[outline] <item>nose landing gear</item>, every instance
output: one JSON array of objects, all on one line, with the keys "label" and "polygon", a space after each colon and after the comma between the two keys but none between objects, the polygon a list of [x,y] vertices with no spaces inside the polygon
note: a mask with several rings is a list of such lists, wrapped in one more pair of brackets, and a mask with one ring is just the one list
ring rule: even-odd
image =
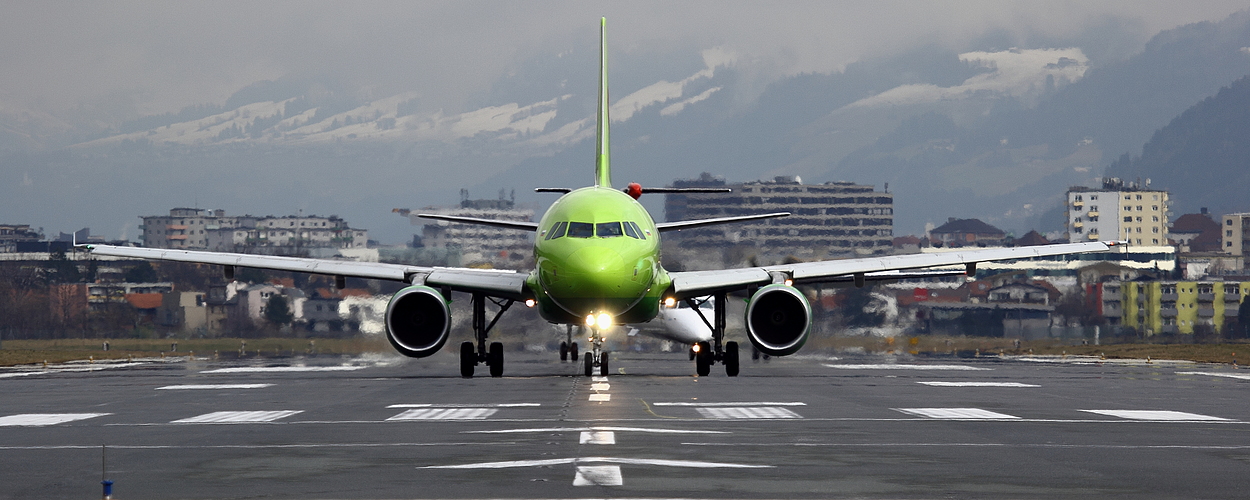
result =
[{"label": "nose landing gear", "polygon": [[609,354],[601,349],[603,349],[604,338],[599,328],[592,328],[590,340],[591,340],[591,350],[586,354],[584,362],[584,376],[592,376],[597,367],[600,376],[608,376]]}]

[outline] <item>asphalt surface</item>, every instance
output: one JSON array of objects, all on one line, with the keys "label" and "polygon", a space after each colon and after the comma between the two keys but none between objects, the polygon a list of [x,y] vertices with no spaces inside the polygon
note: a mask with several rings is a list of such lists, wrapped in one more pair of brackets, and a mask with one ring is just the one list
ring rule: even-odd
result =
[{"label": "asphalt surface", "polygon": [[744,360],[740,377],[728,378],[718,365],[710,377],[694,377],[694,365],[681,353],[614,353],[607,381],[580,376],[580,364],[560,363],[552,353],[508,352],[504,379],[459,377],[453,348],[431,359],[411,360],[392,356],[173,362],[156,359],[121,365],[79,364],[0,371],[0,498],[98,498],[103,466],[118,498],[922,498],[1243,498],[1250,494],[1250,371],[1190,363],[1101,362],[1087,359],[1020,359],[871,355],[801,356],[755,363]]}]

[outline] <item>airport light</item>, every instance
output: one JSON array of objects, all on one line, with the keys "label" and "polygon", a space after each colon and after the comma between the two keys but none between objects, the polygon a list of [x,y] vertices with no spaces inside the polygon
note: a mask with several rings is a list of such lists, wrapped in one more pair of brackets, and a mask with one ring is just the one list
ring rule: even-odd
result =
[{"label": "airport light", "polygon": [[600,329],[606,329],[611,327],[613,321],[612,316],[606,313],[602,313],[598,315],[597,324]]}]

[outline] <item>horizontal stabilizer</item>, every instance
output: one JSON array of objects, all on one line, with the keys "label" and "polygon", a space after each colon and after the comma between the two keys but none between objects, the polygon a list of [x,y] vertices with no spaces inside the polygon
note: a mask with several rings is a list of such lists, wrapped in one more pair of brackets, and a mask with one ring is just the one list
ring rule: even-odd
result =
[{"label": "horizontal stabilizer", "polygon": [[732,188],[656,188],[648,187],[642,190],[643,194],[661,194],[684,193],[725,193],[732,192]]},{"label": "horizontal stabilizer", "polygon": [[535,188],[535,192],[544,193],[542,192],[565,193],[569,193],[573,189],[567,188]]},{"label": "horizontal stabilizer", "polygon": [[418,214],[418,217],[459,223],[483,225],[513,229],[531,231],[537,231],[538,224],[533,222],[513,221],[476,218],[435,214]]},{"label": "horizontal stabilizer", "polygon": [[790,216],[788,212],[773,213],[706,219],[701,219],[684,221],[657,223],[656,225],[657,229],[662,232],[700,227],[712,225],[731,223],[763,219]]}]

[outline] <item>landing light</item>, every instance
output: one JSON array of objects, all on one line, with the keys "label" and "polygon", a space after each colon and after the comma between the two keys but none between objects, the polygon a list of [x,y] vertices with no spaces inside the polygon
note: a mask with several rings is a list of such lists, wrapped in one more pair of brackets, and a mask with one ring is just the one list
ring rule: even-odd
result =
[{"label": "landing light", "polygon": [[594,327],[595,325],[595,317],[592,313],[586,317],[586,322],[587,326]]},{"label": "landing light", "polygon": [[693,352],[697,353],[701,351],[701,346],[698,344],[693,344],[692,347]]},{"label": "landing light", "polygon": [[786,279],[784,283],[787,286],[793,286],[793,280],[791,279]]},{"label": "landing light", "polygon": [[676,299],[672,297],[669,297],[664,299],[664,306],[667,308],[672,308],[676,306]]},{"label": "landing light", "polygon": [[525,303],[526,307],[532,308],[536,305],[536,301],[533,299],[526,299],[524,303]]},{"label": "landing light", "polygon": [[597,324],[598,328],[603,329],[611,328],[613,320],[610,314],[604,313],[600,313],[597,319]]}]

